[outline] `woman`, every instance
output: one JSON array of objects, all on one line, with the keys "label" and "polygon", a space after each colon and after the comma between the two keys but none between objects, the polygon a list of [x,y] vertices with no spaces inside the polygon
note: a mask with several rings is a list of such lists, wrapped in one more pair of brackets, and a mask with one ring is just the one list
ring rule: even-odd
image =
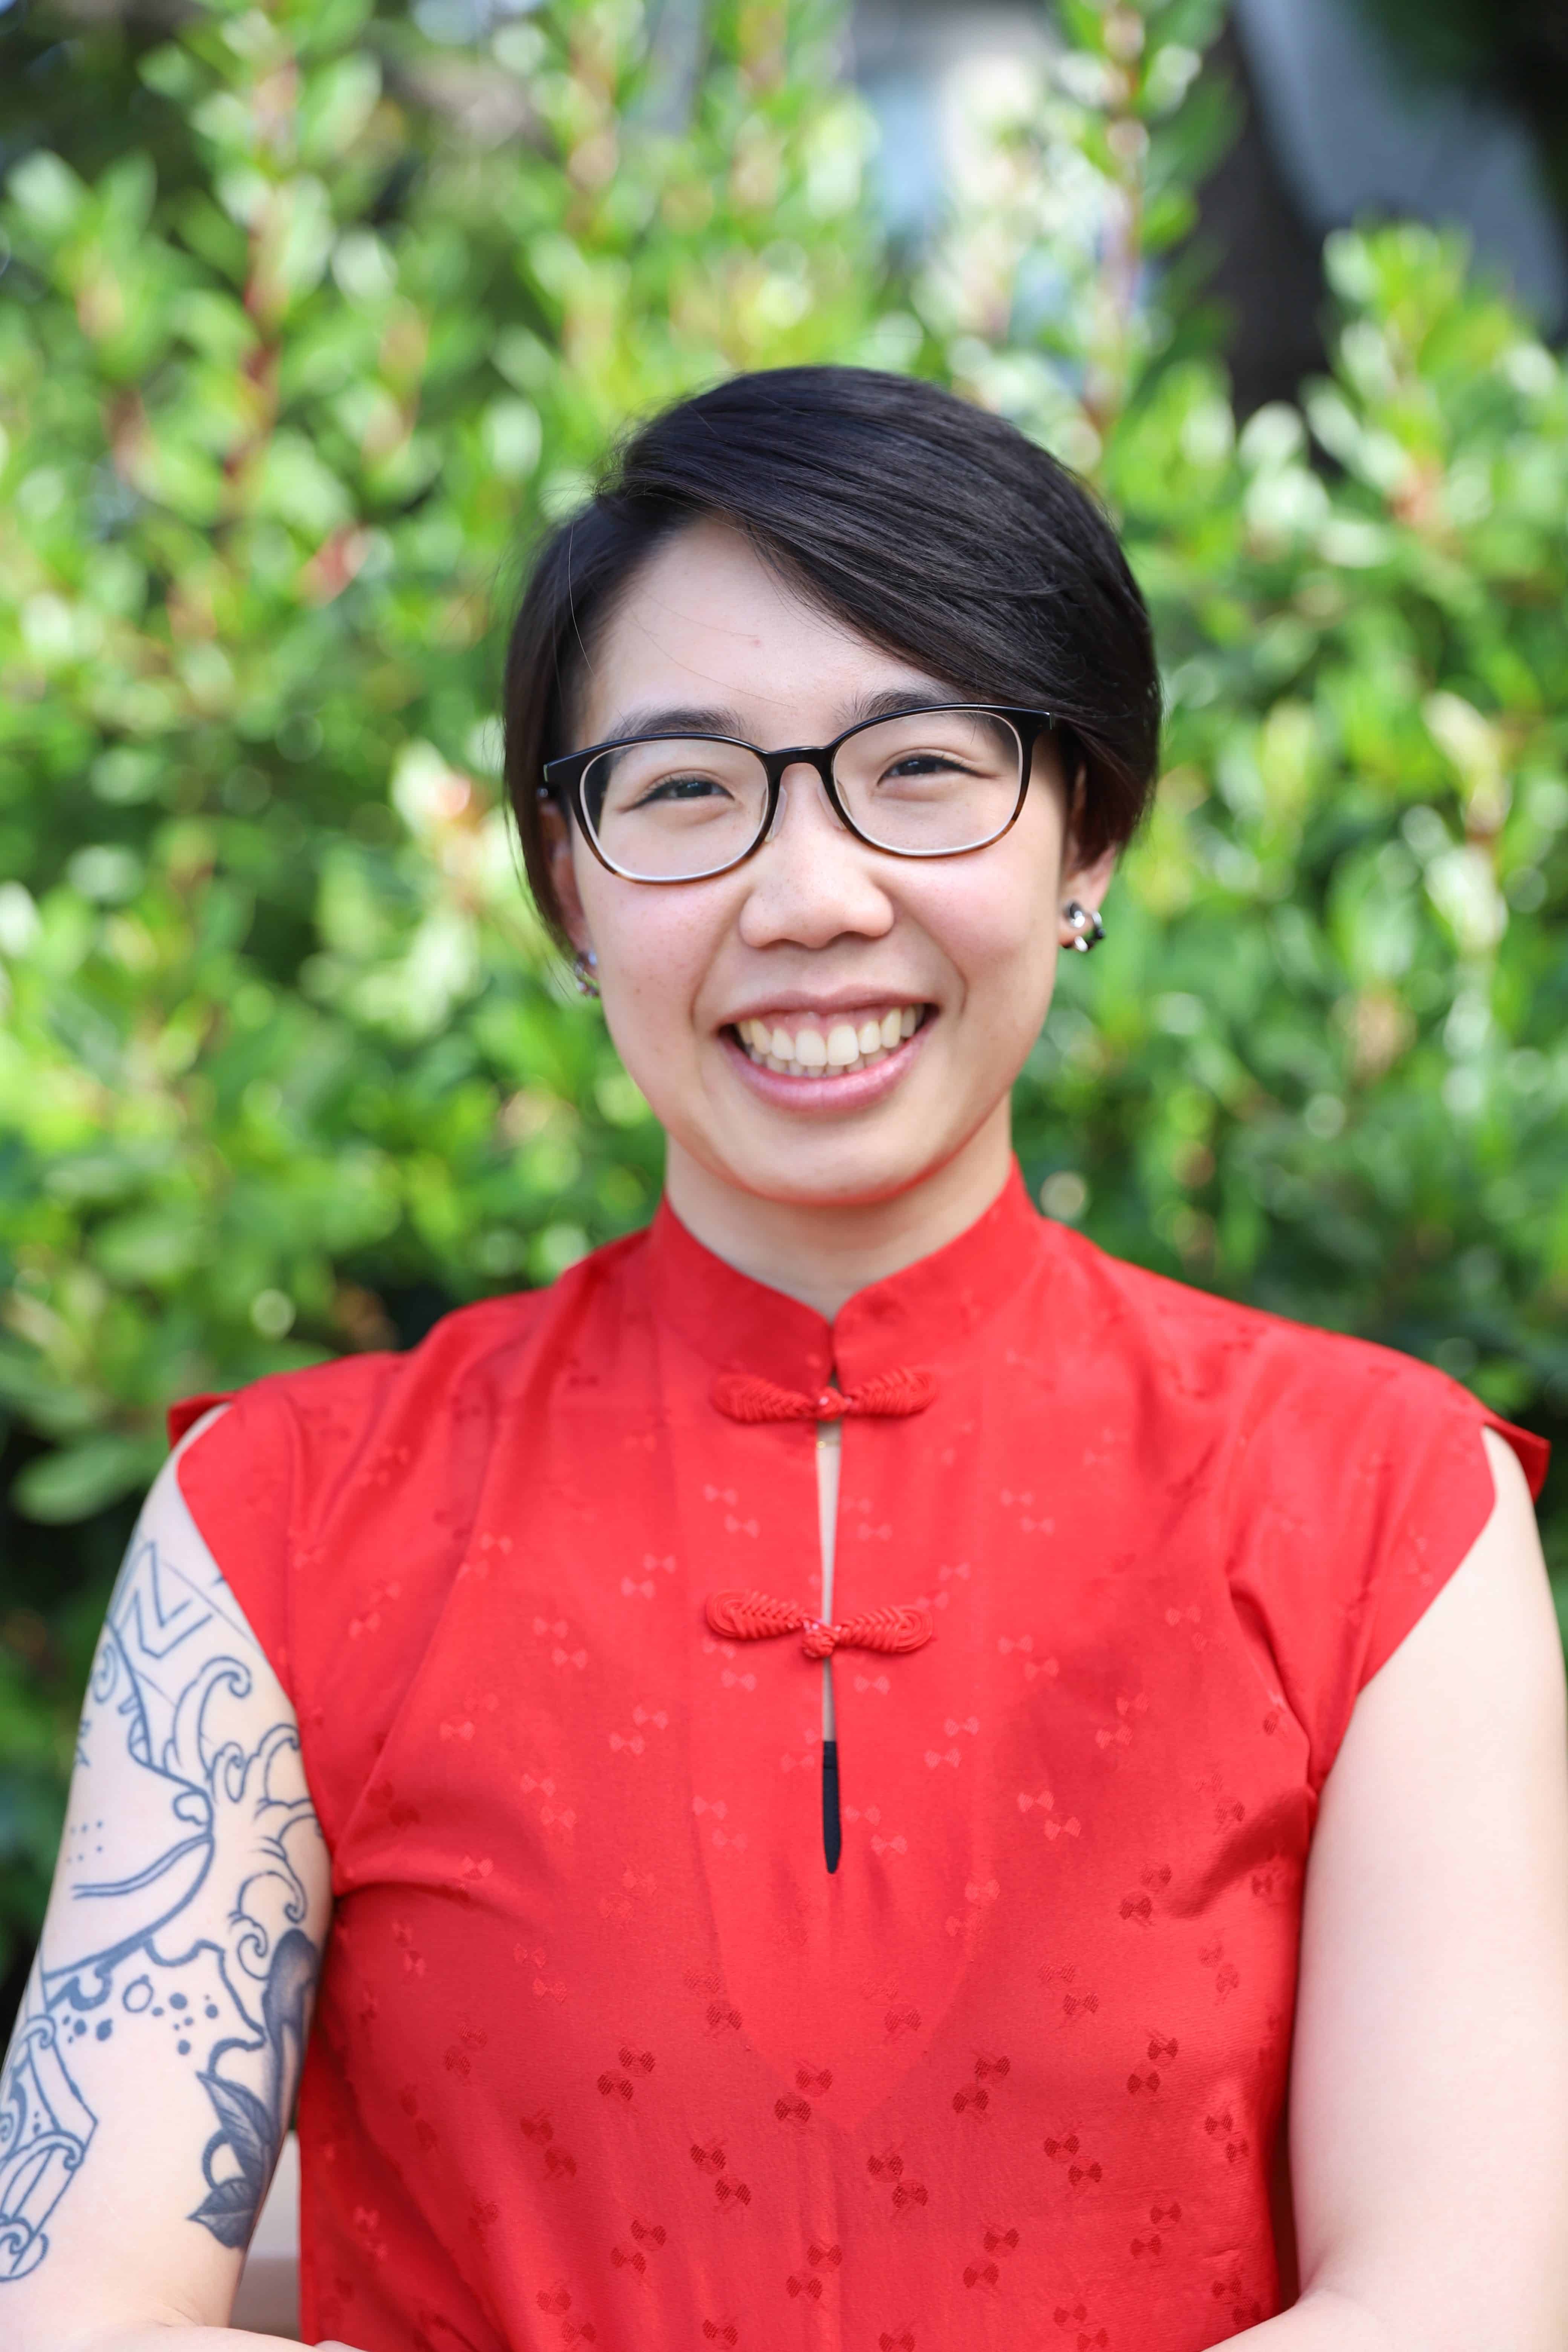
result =
[{"label": "woman", "polygon": [[925,385],[851,370],[741,378],[647,425],[591,507],[548,542],[516,627],[508,672],[509,781],[535,890],[668,1135],[667,1194],[652,1230],[595,1254],[546,1292],[459,1309],[405,1357],[363,1356],[188,1406],[114,1598],[89,1702],[58,1883],[9,2080],[7,2344],[120,2351],[219,2326],[285,2120],[324,1954],[300,2105],[306,2329],[371,2352],[692,2351],[977,2352],[996,2347],[1184,2352],[1235,2337],[1265,2352],[1547,2352],[1564,2327],[1567,1919],[1562,1669],[1526,1487],[1544,1451],[1426,1366],[1202,1296],[1117,1263],[1034,1213],[1009,1158],[1008,1090],[1047,1013],[1058,951],[1090,949],[1113,864],[1153,779],[1159,702],[1146,614],[1104,517],[1074,481],[1009,426]]}]

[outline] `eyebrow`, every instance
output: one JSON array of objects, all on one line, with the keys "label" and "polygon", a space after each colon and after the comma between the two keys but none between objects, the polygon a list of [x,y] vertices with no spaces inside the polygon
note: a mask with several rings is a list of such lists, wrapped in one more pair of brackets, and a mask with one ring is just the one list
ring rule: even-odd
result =
[{"label": "eyebrow", "polygon": [[[689,705],[649,706],[634,707],[601,741],[609,744],[622,743],[649,735],[717,735],[749,740],[739,715],[733,709]],[[953,691],[935,684],[885,688],[857,696],[847,707],[842,728],[834,730],[835,734],[864,723],[942,704]]]}]

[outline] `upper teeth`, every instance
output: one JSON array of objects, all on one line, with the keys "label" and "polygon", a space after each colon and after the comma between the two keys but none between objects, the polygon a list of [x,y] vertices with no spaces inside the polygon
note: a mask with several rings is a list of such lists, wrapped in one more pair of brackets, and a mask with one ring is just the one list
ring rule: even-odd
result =
[{"label": "upper teeth", "polygon": [[739,1034],[752,1055],[770,1066],[796,1076],[828,1071],[846,1074],[870,1065],[912,1034],[920,1023],[921,1007],[910,1004],[854,1022],[846,1017],[825,1024],[809,1016],[745,1019],[738,1024]]}]

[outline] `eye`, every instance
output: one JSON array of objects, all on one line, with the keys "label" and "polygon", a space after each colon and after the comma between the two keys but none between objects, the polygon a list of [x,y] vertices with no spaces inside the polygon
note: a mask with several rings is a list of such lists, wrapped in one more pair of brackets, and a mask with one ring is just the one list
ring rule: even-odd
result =
[{"label": "eye", "polygon": [[877,779],[877,788],[880,790],[898,783],[927,782],[945,782],[975,775],[978,772],[974,763],[952,750],[928,749],[903,753],[882,768]]},{"label": "eye", "polygon": [[958,770],[965,772],[965,764],[952,752],[933,751],[908,753],[889,765],[885,773],[889,777],[929,775]]},{"label": "eye", "polygon": [[661,803],[687,802],[708,797],[729,797],[726,788],[716,779],[700,774],[687,774],[663,778],[642,793],[630,805],[636,809]]}]

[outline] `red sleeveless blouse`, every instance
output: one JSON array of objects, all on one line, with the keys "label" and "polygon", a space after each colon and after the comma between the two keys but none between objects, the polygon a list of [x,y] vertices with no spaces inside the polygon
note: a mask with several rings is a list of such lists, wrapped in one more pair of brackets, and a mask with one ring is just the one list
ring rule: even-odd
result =
[{"label": "red sleeveless blouse", "polygon": [[[332,1859],[336,1909],[300,2104],[304,2328],[375,2352],[1197,2352],[1272,2315],[1293,2292],[1276,2168],[1291,2032],[1302,1877],[1317,1801],[1354,1702],[1475,1540],[1493,1500],[1476,1400],[1431,1369],[1374,1347],[1300,1328],[1133,1269],[1034,1214],[1019,1179],[950,1247],[853,1297],[832,1325],[712,1257],[664,1208],[650,1232],[599,1251],[547,1290],[455,1311],[409,1354],[363,1356],[257,1383],[183,1458],[184,1495],[298,1709],[307,1772]],[[843,1414],[834,1629],[822,1628],[814,1419]],[[844,1854],[830,1876],[822,1837],[821,1668],[834,1649]],[[1545,1448],[1505,1429],[1538,1483]]]}]

